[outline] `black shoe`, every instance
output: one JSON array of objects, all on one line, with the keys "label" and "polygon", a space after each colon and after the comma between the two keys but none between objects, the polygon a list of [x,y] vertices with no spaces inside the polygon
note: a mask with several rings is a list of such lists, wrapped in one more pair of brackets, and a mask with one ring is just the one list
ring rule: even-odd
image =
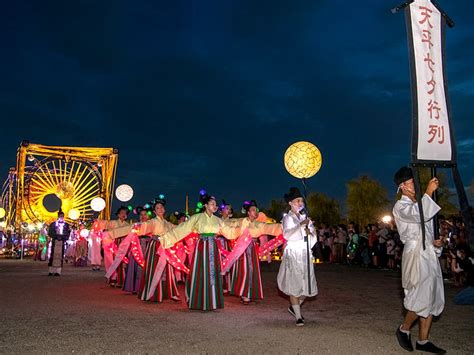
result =
[{"label": "black shoe", "polygon": [[58,273],[54,273],[54,276],[60,276],[60,274]]},{"label": "black shoe", "polygon": [[427,343],[423,345],[416,342],[416,350],[432,353],[439,354],[445,354],[446,352],[447,351],[436,346],[432,343],[428,341]]},{"label": "black shoe", "polygon": [[296,322],[296,326],[299,327],[305,326],[303,325],[305,324],[303,319],[299,318],[301,319],[297,319]]},{"label": "black shoe", "polygon": [[49,273],[48,276],[53,276],[53,273]]},{"label": "black shoe", "polygon": [[[291,305],[288,308],[288,312],[294,317],[296,318],[294,319],[297,319],[296,315]],[[303,321],[304,323],[304,318],[302,315],[301,318]]]},{"label": "black shoe", "polygon": [[400,346],[404,349],[411,352],[415,350],[414,349],[411,340],[411,335],[409,334],[407,334],[401,331],[400,328],[397,328],[396,335]]}]

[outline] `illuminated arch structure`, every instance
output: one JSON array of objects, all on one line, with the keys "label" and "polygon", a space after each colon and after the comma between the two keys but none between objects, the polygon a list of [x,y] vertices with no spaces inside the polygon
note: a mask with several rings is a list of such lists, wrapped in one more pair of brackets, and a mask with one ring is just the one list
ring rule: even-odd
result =
[{"label": "illuminated arch structure", "polygon": [[[108,148],[66,147],[38,145],[23,141],[18,149],[16,170],[12,168],[2,190],[2,202],[7,212],[5,221],[18,229],[22,223],[53,222],[57,217],[57,212],[60,206],[68,220],[68,213],[72,208],[80,211],[80,219],[86,220],[97,217],[109,219],[118,157],[118,149]],[[91,209],[90,202],[94,197],[102,197],[106,202],[106,206],[99,216]]]}]

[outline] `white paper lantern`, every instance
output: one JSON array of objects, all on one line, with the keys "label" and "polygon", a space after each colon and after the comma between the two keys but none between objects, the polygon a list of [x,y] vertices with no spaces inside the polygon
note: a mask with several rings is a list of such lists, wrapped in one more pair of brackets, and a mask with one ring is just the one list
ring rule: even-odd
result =
[{"label": "white paper lantern", "polygon": [[133,196],[134,193],[132,187],[126,184],[121,184],[123,185],[118,186],[115,192],[115,194],[118,200],[122,202],[126,202],[131,200]]},{"label": "white paper lantern", "polygon": [[86,238],[89,236],[90,231],[87,229],[82,229],[79,234],[80,234],[81,237]]},{"label": "white paper lantern", "polygon": [[75,220],[79,219],[80,215],[80,211],[76,209],[71,209],[70,211],[69,209],[68,216],[71,220]]},{"label": "white paper lantern", "polygon": [[91,208],[96,212],[100,212],[106,207],[106,203],[104,199],[100,197],[97,197],[91,200]]}]

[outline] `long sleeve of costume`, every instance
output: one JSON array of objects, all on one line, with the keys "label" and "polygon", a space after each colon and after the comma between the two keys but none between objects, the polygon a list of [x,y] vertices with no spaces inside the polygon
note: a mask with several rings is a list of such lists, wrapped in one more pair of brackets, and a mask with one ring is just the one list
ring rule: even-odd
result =
[{"label": "long sleeve of costume", "polygon": [[222,222],[219,234],[223,235],[226,239],[233,240],[238,239],[241,235],[243,231],[242,224],[244,220],[243,218],[238,218],[240,219],[228,219]]},{"label": "long sleeve of costume", "polygon": [[115,239],[123,237],[128,235],[131,231],[133,227],[132,225],[129,224],[108,230],[108,235],[111,239]]},{"label": "long sleeve of costume", "polygon": [[[404,203],[400,200],[401,202],[397,206],[399,207],[394,209],[393,213],[398,217],[400,221],[407,223],[420,223],[420,217],[419,208],[417,203]],[[441,208],[425,193],[422,199],[423,211],[425,222],[429,221],[439,212]]]},{"label": "long sleeve of costume", "polygon": [[249,232],[252,237],[253,238],[257,238],[261,236],[262,235],[268,235],[277,236],[281,234],[282,234],[282,225],[278,223],[266,223],[254,221],[249,227]]},{"label": "long sleeve of costume", "polygon": [[303,234],[301,232],[301,227],[299,223],[295,223],[297,221],[288,214],[283,218],[282,223],[283,235],[286,240],[290,241],[294,241],[303,240],[304,238]]},{"label": "long sleeve of costume", "polygon": [[183,239],[190,234],[195,231],[196,225],[199,220],[200,213],[195,215],[191,216],[189,220],[181,224],[170,230],[160,237],[160,242],[164,249],[169,248],[179,241]]},{"label": "long sleeve of costume", "polygon": [[162,236],[170,230],[176,227],[176,226],[164,219],[157,217],[142,223],[136,226],[139,235],[147,235],[149,234],[158,236]]}]

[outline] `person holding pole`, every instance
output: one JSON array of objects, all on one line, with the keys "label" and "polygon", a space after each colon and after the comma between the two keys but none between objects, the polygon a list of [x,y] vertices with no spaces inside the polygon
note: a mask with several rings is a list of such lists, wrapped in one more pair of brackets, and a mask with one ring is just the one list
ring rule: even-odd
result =
[{"label": "person holding pole", "polygon": [[[444,308],[445,301],[444,294],[443,277],[438,259],[442,251],[443,240],[433,238],[434,230],[433,217],[442,209],[432,200],[433,193],[439,188],[439,183],[436,177],[430,180],[425,193],[422,198],[422,214],[416,199],[415,187],[412,170],[407,167],[403,167],[396,172],[394,178],[395,182],[402,194],[401,198],[397,201],[393,209],[393,214],[401,240],[404,245],[402,260],[402,284],[405,296],[404,305],[407,311],[404,322],[397,329],[396,333],[397,339],[401,347],[408,351],[414,351],[411,340],[410,331],[414,323],[419,319],[419,335],[416,345],[416,349],[425,352],[441,354],[447,352],[429,341],[429,335],[433,317],[440,315]],[[425,239],[423,235],[420,215],[424,216],[425,230]]]},{"label": "person holding pole", "polygon": [[312,222],[304,212],[305,205],[303,196],[298,188],[292,187],[288,193],[283,196],[290,207],[290,211],[282,218],[283,236],[287,243],[285,247],[277,279],[278,287],[282,292],[290,296],[290,305],[287,311],[296,318],[296,326],[304,326],[304,318],[301,314],[301,307],[306,297],[312,297],[317,295],[318,291],[316,279],[312,262],[312,258],[308,258],[308,243],[310,248],[315,245],[317,239],[315,229]]}]

